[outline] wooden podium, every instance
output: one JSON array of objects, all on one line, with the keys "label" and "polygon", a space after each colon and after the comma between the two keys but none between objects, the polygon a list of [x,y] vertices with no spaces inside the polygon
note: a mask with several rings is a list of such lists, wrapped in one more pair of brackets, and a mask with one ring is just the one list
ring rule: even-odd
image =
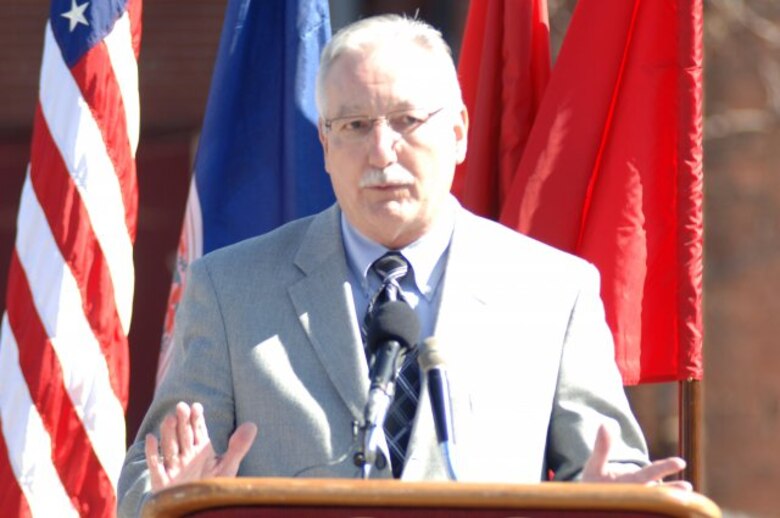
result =
[{"label": "wooden podium", "polygon": [[195,518],[284,517],[315,517],[319,518],[364,517],[386,518],[393,517],[453,518],[470,517],[498,518],[523,516],[540,518],[563,517],[692,517],[709,518],[722,516],[717,505],[701,494],[671,489],[622,484],[546,483],[526,485],[431,482],[403,482],[392,480],[298,479],[268,478],[225,478],[207,480],[169,488],[151,497],[142,511],[145,518],[191,517]]}]

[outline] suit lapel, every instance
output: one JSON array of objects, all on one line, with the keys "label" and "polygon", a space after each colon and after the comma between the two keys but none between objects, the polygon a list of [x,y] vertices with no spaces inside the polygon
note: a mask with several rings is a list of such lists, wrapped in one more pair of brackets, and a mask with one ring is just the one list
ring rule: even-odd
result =
[{"label": "suit lapel", "polygon": [[314,218],[300,246],[295,262],[304,274],[302,279],[289,287],[288,291],[301,324],[324,368],[339,394],[356,419],[361,419],[369,386],[367,365],[355,313],[353,296],[349,285],[347,267],[340,229],[340,212],[335,205]]},{"label": "suit lapel", "polygon": [[479,248],[469,243],[474,234],[470,229],[470,216],[464,209],[459,209],[455,227],[448,255],[446,272],[442,280],[438,313],[434,329],[439,345],[446,357],[455,356],[468,366],[468,354],[474,354],[479,342],[479,338],[486,330],[484,326],[488,315],[490,295],[487,279],[490,275],[481,257]]}]

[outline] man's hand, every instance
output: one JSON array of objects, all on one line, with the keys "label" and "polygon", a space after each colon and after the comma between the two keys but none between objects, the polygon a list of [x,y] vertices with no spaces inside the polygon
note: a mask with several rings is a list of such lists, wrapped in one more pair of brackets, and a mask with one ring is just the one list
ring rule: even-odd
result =
[{"label": "man's hand", "polygon": [[251,423],[245,423],[239,426],[230,438],[227,451],[221,457],[215,454],[206,429],[203,406],[199,403],[194,403],[191,407],[185,403],[181,402],[176,405],[176,412],[165,417],[160,428],[160,441],[152,434],[148,434],[145,439],[145,454],[150,473],[151,483],[153,493],[169,486],[211,477],[231,477],[236,475],[241,461],[247,453],[257,433],[257,427]]},{"label": "man's hand", "polygon": [[606,427],[602,425],[598,432],[593,452],[583,468],[582,482],[607,482],[636,483],[650,486],[662,484],[666,487],[671,487],[691,491],[692,487],[689,482],[680,480],[664,482],[663,478],[677,473],[685,468],[685,461],[677,457],[672,457],[656,461],[642,469],[632,464],[608,464],[608,457],[612,439]]}]

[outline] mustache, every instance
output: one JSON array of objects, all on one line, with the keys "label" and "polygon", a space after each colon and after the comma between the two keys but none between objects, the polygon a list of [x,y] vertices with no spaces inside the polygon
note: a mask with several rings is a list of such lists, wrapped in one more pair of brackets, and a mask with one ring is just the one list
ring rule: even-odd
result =
[{"label": "mustache", "polygon": [[397,163],[382,169],[374,168],[367,169],[362,176],[359,185],[361,188],[382,186],[395,185],[407,185],[415,182],[414,175]]}]

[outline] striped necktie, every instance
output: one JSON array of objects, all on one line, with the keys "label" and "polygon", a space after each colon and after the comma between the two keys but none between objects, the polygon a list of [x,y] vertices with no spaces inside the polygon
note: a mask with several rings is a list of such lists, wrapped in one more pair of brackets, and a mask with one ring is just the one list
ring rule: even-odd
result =
[{"label": "striped necktie", "polygon": [[[407,353],[396,380],[395,394],[384,422],[384,429],[390,454],[394,477],[399,479],[403,469],[406,452],[416,411],[420,390],[420,374],[416,359],[416,348]],[[407,275],[409,266],[407,261],[399,252],[388,252],[373,263],[371,267],[381,280],[382,285],[370,302],[364,323],[369,323],[374,307],[389,301],[405,300],[399,282]]]}]

